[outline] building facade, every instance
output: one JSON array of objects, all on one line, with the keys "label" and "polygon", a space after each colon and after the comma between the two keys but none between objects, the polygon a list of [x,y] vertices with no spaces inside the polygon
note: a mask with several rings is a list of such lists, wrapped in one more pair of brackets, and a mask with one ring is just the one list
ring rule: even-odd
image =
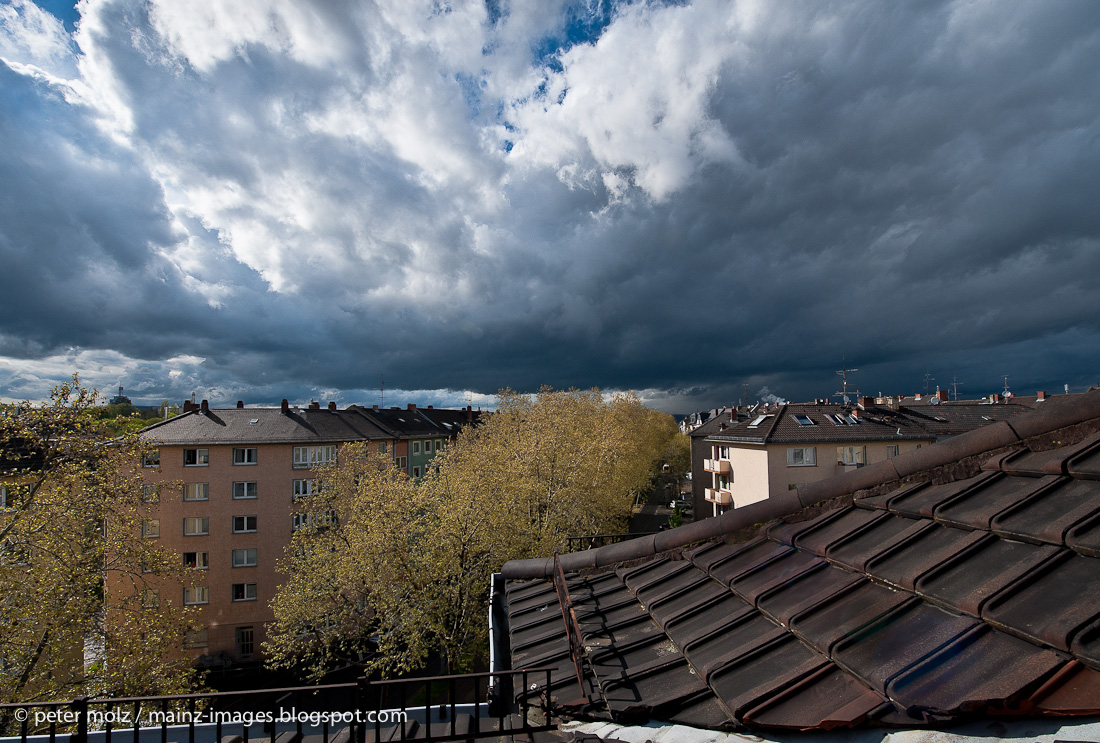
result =
[{"label": "building facade", "polygon": [[[154,600],[197,607],[202,628],[189,639],[192,651],[202,664],[259,659],[266,626],[274,618],[269,605],[284,577],[276,567],[297,528],[324,515],[310,512],[308,496],[320,487],[314,468],[336,461],[340,444],[363,441],[371,453],[387,454],[410,476],[420,476],[430,461],[458,432],[462,425],[447,427],[432,422],[430,409],[422,412],[413,407],[383,411],[354,406],[340,411],[335,404],[292,407],[284,400],[281,408],[248,408],[216,409],[188,404],[183,415],[148,427],[141,435],[158,448],[146,460],[144,495],[154,515],[141,526],[144,537],[158,541],[190,570],[194,585],[183,588],[162,587]],[[470,424],[477,419],[473,410],[439,411],[443,417]]]}]

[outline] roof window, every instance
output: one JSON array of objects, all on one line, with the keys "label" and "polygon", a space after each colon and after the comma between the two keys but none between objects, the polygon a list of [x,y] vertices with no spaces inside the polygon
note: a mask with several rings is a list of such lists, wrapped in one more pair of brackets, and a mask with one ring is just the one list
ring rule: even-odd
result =
[{"label": "roof window", "polygon": [[793,416],[800,426],[815,426],[816,424],[809,416],[802,414],[798,414]]},{"label": "roof window", "polygon": [[755,428],[757,427],[768,418],[773,416],[771,415],[760,415],[753,420],[748,426],[748,428]]}]

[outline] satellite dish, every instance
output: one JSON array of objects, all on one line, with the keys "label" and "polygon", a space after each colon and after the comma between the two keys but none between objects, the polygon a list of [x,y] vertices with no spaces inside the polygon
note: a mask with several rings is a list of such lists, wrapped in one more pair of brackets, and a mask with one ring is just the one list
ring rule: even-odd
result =
[{"label": "satellite dish", "polygon": [[938,396],[935,396],[930,399],[930,403],[933,405],[937,405],[941,402]]}]

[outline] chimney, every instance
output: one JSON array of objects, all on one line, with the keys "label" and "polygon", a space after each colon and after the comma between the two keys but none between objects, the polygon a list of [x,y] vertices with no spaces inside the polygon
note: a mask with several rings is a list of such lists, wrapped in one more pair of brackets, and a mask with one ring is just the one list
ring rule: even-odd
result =
[{"label": "chimney", "polygon": [[991,401],[995,403],[998,403],[1002,401],[1002,397],[1000,394],[994,393],[996,394],[991,395]]},{"label": "chimney", "polygon": [[434,407],[433,405],[429,405],[428,404],[427,409],[430,409],[428,410],[434,409]]},{"label": "chimney", "polygon": [[916,393],[914,396],[914,401],[919,401],[923,398],[922,397],[921,393]]},{"label": "chimney", "polygon": [[1046,399],[1048,394],[1044,391],[1038,391],[1037,394],[1037,401],[1042,401]]},{"label": "chimney", "polygon": [[416,410],[416,406],[417,407],[415,403],[409,403],[407,406],[407,410],[412,411]]},{"label": "chimney", "polygon": [[311,400],[308,407],[310,410],[315,410],[320,409],[320,405],[319,402],[315,401],[311,399]]},{"label": "chimney", "polygon": [[864,408],[873,407],[876,403],[875,398],[870,396],[865,396],[861,398],[861,403]]},{"label": "chimney", "polygon": [[281,402],[281,412],[284,416],[289,413],[289,405],[288,401],[285,397]]},{"label": "chimney", "polygon": [[183,404],[183,413],[191,412],[195,408],[194,403],[189,400],[185,400]]},{"label": "chimney", "polygon": [[379,410],[379,406],[376,404],[375,403],[372,407],[372,408],[374,411],[378,411]]},{"label": "chimney", "polygon": [[472,407],[470,406],[466,406],[465,410],[466,416],[466,418],[468,422],[472,422]]},{"label": "chimney", "polygon": [[236,404],[236,408],[238,409],[242,409],[244,408],[244,404],[242,400],[238,400]]},{"label": "chimney", "polygon": [[940,401],[948,401],[948,390],[937,390],[937,396]]},{"label": "chimney", "polygon": [[335,401],[330,401],[328,404],[328,410],[333,411],[333,412],[337,411],[337,405]]},{"label": "chimney", "polygon": [[209,407],[208,400],[204,399],[201,402],[200,411],[205,414],[209,412]]}]

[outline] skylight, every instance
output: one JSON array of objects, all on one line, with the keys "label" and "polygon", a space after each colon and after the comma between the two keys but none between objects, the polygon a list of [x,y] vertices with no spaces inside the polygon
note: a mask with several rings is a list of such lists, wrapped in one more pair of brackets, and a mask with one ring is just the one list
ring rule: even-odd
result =
[{"label": "skylight", "polygon": [[766,418],[771,416],[765,415],[760,415],[751,422],[748,427],[753,428],[758,427]]},{"label": "skylight", "polygon": [[799,414],[794,416],[799,425],[804,426],[812,426],[816,425],[813,420],[806,415]]}]

